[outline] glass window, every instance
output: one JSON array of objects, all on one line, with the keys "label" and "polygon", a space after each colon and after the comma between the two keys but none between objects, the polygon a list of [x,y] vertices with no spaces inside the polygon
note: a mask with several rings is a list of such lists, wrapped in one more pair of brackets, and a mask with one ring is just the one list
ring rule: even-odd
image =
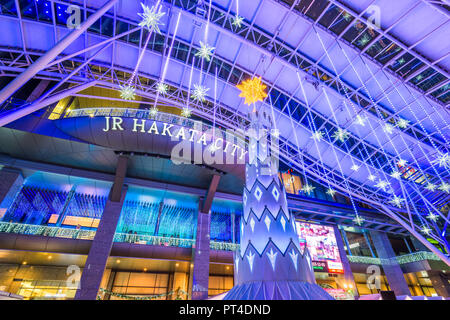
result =
[{"label": "glass window", "polygon": [[10,15],[17,16],[17,10],[15,6],[15,0],[4,0],[0,5],[0,13],[6,15]]},{"label": "glass window", "polygon": [[52,22],[52,10],[51,5],[52,5],[50,1],[46,1],[42,0],[41,1],[37,1],[36,4],[38,12],[38,17],[40,22],[41,21]]},{"label": "glass window", "polygon": [[344,30],[354,19],[352,15],[344,11],[341,11],[341,13],[334,23],[328,28],[336,34],[339,34],[344,31]]},{"label": "glass window", "polygon": [[418,87],[424,91],[427,91],[439,83],[445,80],[446,78],[445,76],[440,73],[436,73],[436,74],[419,84]]},{"label": "glass window", "polygon": [[322,17],[319,21],[320,24],[328,28],[332,23],[336,21],[337,17],[340,15],[341,11],[337,6],[333,5],[331,5],[327,11]]},{"label": "glass window", "polygon": [[23,17],[29,17],[27,18],[37,19],[37,12],[36,7],[34,1],[28,0],[19,0],[19,4],[21,9],[21,13]]},{"label": "glass window", "polygon": [[104,15],[101,19],[101,34],[110,37],[112,37],[114,33],[113,27],[114,29],[114,21],[112,18],[105,16]]},{"label": "glass window", "polygon": [[376,41],[373,45],[368,48],[366,52],[369,56],[374,57],[380,53],[393,42],[384,37],[383,36],[380,40]]},{"label": "glass window", "polygon": [[315,0],[309,7],[308,11],[306,11],[306,15],[312,19],[315,20],[320,16],[327,6],[328,5],[328,1],[324,0]]},{"label": "glass window", "polygon": [[352,255],[359,256],[361,256],[372,257],[372,253],[367,242],[366,238],[362,233],[358,233],[341,230],[346,234]]},{"label": "glass window", "polygon": [[376,60],[382,64],[384,65],[389,61],[399,54],[402,50],[400,47],[392,43],[392,44],[388,46],[386,50],[385,50],[380,54],[376,57]]}]

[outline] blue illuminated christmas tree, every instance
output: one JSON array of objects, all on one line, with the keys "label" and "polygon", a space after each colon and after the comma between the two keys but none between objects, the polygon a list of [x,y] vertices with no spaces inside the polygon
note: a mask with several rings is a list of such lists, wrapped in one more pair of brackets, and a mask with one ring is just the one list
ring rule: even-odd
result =
[{"label": "blue illuminated christmas tree", "polygon": [[273,152],[275,145],[269,143],[267,138],[270,125],[264,114],[258,115],[257,111],[251,113],[252,125],[249,144],[249,161],[246,165],[246,182],[243,194],[243,213],[240,230],[241,234],[240,250],[235,253],[235,286],[225,295],[225,300],[313,300],[333,299],[321,287],[316,284],[310,255],[307,249],[302,253],[300,247],[294,217],[288,210],[285,190],[278,176],[278,170]]}]

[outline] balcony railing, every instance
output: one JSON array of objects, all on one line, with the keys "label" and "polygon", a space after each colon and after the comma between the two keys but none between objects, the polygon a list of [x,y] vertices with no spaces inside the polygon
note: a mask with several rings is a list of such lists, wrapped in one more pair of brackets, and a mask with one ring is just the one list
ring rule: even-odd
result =
[{"label": "balcony railing", "polygon": [[[55,227],[14,223],[0,222],[0,232],[31,235],[36,235],[52,237],[91,240],[94,238],[96,231],[79,229]],[[192,248],[195,244],[195,239],[184,239],[169,237],[136,234],[116,233],[114,239],[115,242],[130,243],[161,246],[179,247]],[[402,264],[426,260],[433,260],[440,261],[439,257],[433,253],[424,251],[420,251],[395,257],[397,263]],[[393,263],[392,259],[383,259],[371,257],[357,256],[347,256],[349,262],[362,264],[385,265]],[[210,241],[210,248],[214,250],[229,251],[235,251],[239,249],[239,244],[224,242]]]},{"label": "balcony railing", "polygon": [[[15,223],[0,222],[0,232],[7,233],[47,236],[49,237],[64,238],[89,240],[93,240],[96,231],[92,230],[88,230],[68,228],[55,227],[35,225]],[[195,239],[184,239],[169,237],[145,235],[121,233],[116,233],[114,237],[114,242],[122,242],[140,244],[163,246],[180,247],[192,248],[195,244]],[[223,242],[210,241],[210,247],[212,250],[233,251],[238,250],[239,244]]]},{"label": "balcony railing", "polygon": [[[432,252],[420,251],[412,253],[398,256],[395,257],[397,264],[403,264],[420,261],[427,260],[435,260],[439,262],[440,258]],[[351,256],[347,256],[349,262],[356,263],[375,265],[388,265],[393,263],[392,259],[384,259],[371,257],[357,256]]]}]

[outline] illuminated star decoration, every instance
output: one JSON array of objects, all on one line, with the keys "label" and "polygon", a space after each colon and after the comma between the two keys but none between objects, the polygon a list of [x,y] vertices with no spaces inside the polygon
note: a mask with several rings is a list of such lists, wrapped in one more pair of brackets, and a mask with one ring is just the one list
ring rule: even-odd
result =
[{"label": "illuminated star decoration", "polygon": [[388,134],[392,134],[393,132],[394,126],[388,123],[384,125],[383,130],[384,132]]},{"label": "illuminated star decoration", "polygon": [[135,98],[135,91],[136,89],[130,85],[127,84],[123,86],[120,86],[120,97],[125,100],[134,100]]},{"label": "illuminated star decoration", "polygon": [[154,116],[152,117],[156,116],[159,110],[158,111],[157,107],[152,107],[154,108],[151,108],[149,112],[151,116]]},{"label": "illuminated star decoration", "polygon": [[399,197],[398,198],[395,194],[394,196],[395,197],[391,200],[389,202],[399,208],[401,208],[402,204],[402,203],[404,200],[403,198]]},{"label": "illuminated star decoration", "polygon": [[400,118],[397,122],[397,124],[396,122],[397,127],[404,129],[409,125],[410,121],[405,119]]},{"label": "illuminated star decoration", "polygon": [[371,174],[368,176],[368,179],[371,181],[375,181],[376,177],[375,175]]},{"label": "illuminated star decoration", "polygon": [[439,216],[433,213],[430,213],[425,217],[435,222],[438,220]]},{"label": "illuminated star decoration", "polygon": [[141,5],[144,11],[143,13],[138,13],[138,14],[142,19],[142,20],[139,24],[139,26],[143,27],[147,27],[149,30],[153,30],[159,34],[161,34],[161,32],[158,25],[163,24],[159,21],[165,14],[165,12],[161,12],[162,6],[160,6],[157,9],[154,5],[150,8],[142,3],[141,4]]},{"label": "illuminated star decoration", "polygon": [[238,15],[236,15],[233,19],[232,25],[233,25],[239,28],[242,26],[242,21],[243,23],[244,18]]},{"label": "illuminated star decoration", "polygon": [[436,190],[437,186],[437,185],[430,183],[429,183],[425,186],[425,190],[426,189],[433,192],[434,191]]},{"label": "illuminated star decoration", "polygon": [[338,129],[338,130],[333,133],[332,137],[333,137],[335,141],[338,140],[342,142],[344,142],[348,139],[349,135],[349,134],[345,129],[339,128]]},{"label": "illuminated star decoration", "polygon": [[355,215],[357,216],[353,219],[353,223],[354,222],[360,226],[363,224],[364,220],[364,218],[358,215]]},{"label": "illuminated star decoration", "polygon": [[[241,92],[239,96],[245,98],[244,104],[251,105],[259,101],[263,101],[267,94],[265,90],[267,86],[262,83],[261,78],[256,77],[254,78],[245,80],[240,84],[237,85],[237,87]],[[253,112],[257,111],[254,107]]]},{"label": "illuminated star decoration", "polygon": [[429,235],[431,231],[431,229],[425,226],[422,226],[421,231],[423,233],[427,235]]},{"label": "illuminated star decoration", "polygon": [[384,191],[386,191],[386,188],[389,184],[390,186],[390,183],[386,181],[379,180],[379,182],[374,186],[381,189]]},{"label": "illuminated star decoration", "polygon": [[398,166],[402,167],[406,165],[408,161],[403,159],[399,159],[397,162],[397,164]]},{"label": "illuminated star decoration", "polygon": [[351,168],[351,170],[355,171],[355,172],[359,170],[360,166],[359,166],[355,164],[353,164]]},{"label": "illuminated star decoration", "polygon": [[311,137],[312,139],[316,141],[320,141],[323,138],[324,134],[322,131],[317,131],[313,133]]},{"label": "illuminated star decoration", "polygon": [[364,127],[367,120],[368,120],[367,117],[359,115],[357,115],[356,118],[355,123]]},{"label": "illuminated star decoration", "polygon": [[393,171],[390,175],[392,178],[399,179],[401,178],[401,173],[398,171]]},{"label": "illuminated star decoration", "polygon": [[209,62],[210,60],[210,56],[212,55],[212,51],[216,48],[214,47],[212,47],[207,44],[206,44],[201,41],[200,42],[200,49],[194,55],[202,58]]},{"label": "illuminated star decoration", "polygon": [[205,101],[205,97],[207,92],[209,91],[209,88],[207,88],[199,84],[194,84],[194,88],[193,93],[191,96],[192,99],[197,101],[201,102]]},{"label": "illuminated star decoration", "polygon": [[337,191],[331,188],[330,188],[328,189],[327,189],[326,193],[332,197],[335,195],[336,192]]},{"label": "illuminated star decoration", "polygon": [[449,169],[450,169],[450,157],[449,153],[440,153],[440,151],[437,157],[432,163],[434,164],[438,164],[440,166],[438,167],[443,167]]},{"label": "illuminated star decoration", "polygon": [[446,182],[442,183],[440,187],[439,186],[439,190],[443,191],[447,193],[450,193],[450,184],[448,183],[444,183]]},{"label": "illuminated star decoration", "polygon": [[191,115],[191,110],[187,107],[186,107],[182,109],[181,114],[184,117],[189,118]]},{"label": "illuminated star decoration", "polygon": [[311,193],[315,188],[314,186],[313,188],[313,186],[309,184],[305,184],[302,188],[301,190],[307,194]]},{"label": "illuminated star decoration", "polygon": [[162,82],[159,82],[156,87],[156,90],[158,94],[163,95],[167,94],[168,90],[168,85]]}]

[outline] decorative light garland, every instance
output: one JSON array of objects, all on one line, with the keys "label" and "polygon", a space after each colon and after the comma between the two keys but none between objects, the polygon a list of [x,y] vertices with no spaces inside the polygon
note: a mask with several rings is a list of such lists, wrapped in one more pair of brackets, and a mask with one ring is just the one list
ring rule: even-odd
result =
[{"label": "decorative light garland", "polygon": [[[171,296],[175,294],[177,295],[176,300],[181,300],[180,296],[183,295],[189,296],[187,292],[181,289],[174,290],[167,293],[149,296],[134,296],[118,293],[108,290],[102,288],[98,289],[105,294],[107,294],[116,297],[129,300],[153,300],[165,297]],[[100,296],[101,295],[97,295],[97,300],[102,300]]]}]

